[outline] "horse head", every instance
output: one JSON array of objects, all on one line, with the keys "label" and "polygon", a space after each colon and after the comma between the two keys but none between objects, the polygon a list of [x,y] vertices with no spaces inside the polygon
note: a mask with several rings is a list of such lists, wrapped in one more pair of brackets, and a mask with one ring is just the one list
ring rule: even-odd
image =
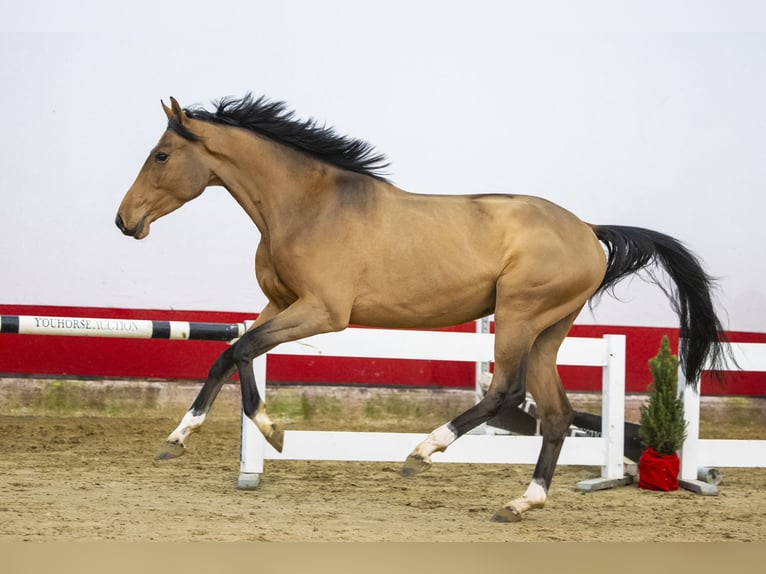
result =
[{"label": "horse head", "polygon": [[173,97],[171,100],[171,108],[161,103],[168,119],[168,127],[156,146],[152,149],[136,179],[124,197],[119,207],[115,220],[116,225],[124,234],[141,240],[149,234],[150,224],[155,220],[173,211],[189,201],[199,196],[214,179],[213,173],[207,164],[203,146],[198,143],[200,139],[191,129],[192,120]]}]

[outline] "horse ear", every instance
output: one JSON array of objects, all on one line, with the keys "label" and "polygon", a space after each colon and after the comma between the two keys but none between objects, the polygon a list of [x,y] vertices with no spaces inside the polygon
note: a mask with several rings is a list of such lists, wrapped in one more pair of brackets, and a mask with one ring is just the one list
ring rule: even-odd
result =
[{"label": "horse ear", "polygon": [[188,117],[178,102],[175,98],[171,96],[170,99],[171,105],[170,109],[163,101],[162,103],[163,109],[169,120],[173,120],[177,121],[180,125],[188,125]]},{"label": "horse ear", "polygon": [[164,111],[168,119],[168,120],[173,119],[173,112],[171,108],[169,108],[161,99],[161,103]]}]

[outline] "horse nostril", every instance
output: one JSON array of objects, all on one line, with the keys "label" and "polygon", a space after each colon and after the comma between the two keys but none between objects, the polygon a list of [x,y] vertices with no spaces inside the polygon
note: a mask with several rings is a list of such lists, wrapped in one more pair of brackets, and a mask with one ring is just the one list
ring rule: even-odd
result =
[{"label": "horse nostril", "polygon": [[126,229],[125,224],[120,214],[118,213],[115,219],[115,223],[118,228],[123,234],[127,234],[128,230]]}]

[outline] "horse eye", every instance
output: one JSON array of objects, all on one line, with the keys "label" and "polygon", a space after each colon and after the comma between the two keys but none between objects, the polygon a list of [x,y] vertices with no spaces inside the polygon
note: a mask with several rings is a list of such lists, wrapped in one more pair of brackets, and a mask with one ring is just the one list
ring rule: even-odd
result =
[{"label": "horse eye", "polygon": [[154,157],[155,157],[155,160],[162,163],[166,161],[169,157],[167,153],[161,152],[157,152]]}]

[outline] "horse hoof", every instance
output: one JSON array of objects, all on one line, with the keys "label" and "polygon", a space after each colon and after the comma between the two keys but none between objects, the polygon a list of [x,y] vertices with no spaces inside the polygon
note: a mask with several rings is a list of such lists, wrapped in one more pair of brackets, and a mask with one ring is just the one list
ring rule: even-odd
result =
[{"label": "horse hoof", "polygon": [[278,424],[272,424],[272,431],[269,436],[266,437],[267,442],[278,452],[282,453],[284,442],[284,430]]},{"label": "horse hoof", "polygon": [[520,512],[516,509],[512,507],[503,507],[497,511],[494,515],[491,520],[494,522],[503,523],[518,522],[522,520],[522,516]]},{"label": "horse hoof", "polygon": [[155,456],[155,460],[167,460],[179,457],[185,454],[186,449],[182,443],[166,442],[159,450]]},{"label": "horse hoof", "polygon": [[419,455],[410,455],[405,461],[400,474],[405,477],[413,476],[428,470],[431,466],[431,461]]}]

